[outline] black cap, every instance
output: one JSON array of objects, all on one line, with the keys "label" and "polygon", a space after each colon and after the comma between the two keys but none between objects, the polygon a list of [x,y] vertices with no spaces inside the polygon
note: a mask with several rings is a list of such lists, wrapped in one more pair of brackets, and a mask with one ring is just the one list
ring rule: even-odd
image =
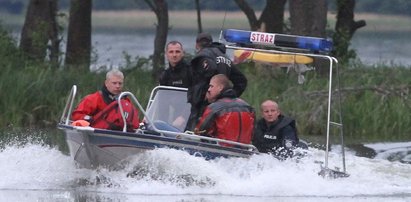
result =
[{"label": "black cap", "polygon": [[211,43],[212,43],[213,40],[211,35],[208,33],[200,33],[197,35],[196,42]]}]

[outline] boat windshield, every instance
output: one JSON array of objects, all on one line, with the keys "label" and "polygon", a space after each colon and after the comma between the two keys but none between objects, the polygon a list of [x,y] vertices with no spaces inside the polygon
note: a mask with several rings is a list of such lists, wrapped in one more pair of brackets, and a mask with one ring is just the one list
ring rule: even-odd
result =
[{"label": "boat windshield", "polygon": [[188,118],[190,114],[190,105],[187,101],[187,90],[183,88],[163,87],[158,87],[154,89],[150,98],[146,112],[149,119],[155,122],[158,121],[162,121],[167,123],[173,126],[181,131],[184,131]]}]

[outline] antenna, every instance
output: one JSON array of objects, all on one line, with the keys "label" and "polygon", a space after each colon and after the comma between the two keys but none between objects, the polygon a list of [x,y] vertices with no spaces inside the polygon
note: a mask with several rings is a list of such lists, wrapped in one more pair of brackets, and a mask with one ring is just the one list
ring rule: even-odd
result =
[{"label": "antenna", "polygon": [[225,26],[225,22],[227,13],[227,8],[225,11],[223,20],[222,25],[220,30],[219,41],[220,42],[222,42],[222,38],[223,32]]}]

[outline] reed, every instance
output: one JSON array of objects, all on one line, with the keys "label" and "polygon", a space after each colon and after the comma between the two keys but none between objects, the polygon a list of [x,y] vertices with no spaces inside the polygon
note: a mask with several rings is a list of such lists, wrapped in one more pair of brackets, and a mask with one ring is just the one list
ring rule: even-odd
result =
[{"label": "reed", "polygon": [[[397,67],[391,71],[399,71],[397,78],[392,80],[382,79],[386,70],[375,68],[370,68],[366,71],[362,72],[355,69],[356,75],[347,70],[342,76],[345,80],[345,85],[342,92],[343,119],[345,126],[345,133],[350,140],[370,141],[385,140],[389,141],[409,139],[409,135],[411,131],[410,122],[410,100],[408,92],[411,81],[409,69]],[[20,70],[16,70],[10,66],[6,66],[1,76],[0,87],[5,96],[2,96],[0,121],[1,127],[54,127],[60,117],[69,90],[73,84],[79,85],[79,90],[78,99],[101,88],[105,73],[80,73],[73,70],[54,70],[49,68],[35,67],[28,67]],[[297,84],[295,74],[286,74],[284,70],[278,70],[241,68],[246,74],[249,80],[247,89],[242,97],[255,108],[259,117],[259,104],[266,99],[274,99],[280,103],[283,113],[296,119],[300,133],[304,136],[314,136],[325,133],[325,127],[327,101],[325,79],[313,76],[304,84]],[[143,70],[135,70],[126,73],[126,85],[125,89],[134,93],[143,105],[147,102],[150,90],[157,84],[151,79],[151,73]],[[395,83],[401,81],[402,85]]]},{"label": "reed", "polygon": [[[14,130],[20,128],[42,128],[46,130],[55,127],[61,115],[70,88],[75,84],[79,86],[78,101],[84,96],[101,88],[105,76],[105,72],[80,72],[75,69],[54,68],[44,63],[35,63],[24,59],[11,39],[3,36],[0,40],[1,47],[0,56],[1,71],[0,78],[0,91],[2,95],[0,106],[0,128],[7,130]],[[372,66],[367,66],[360,63],[354,63],[349,66],[341,67],[342,102],[344,129],[348,141],[356,142],[391,141],[410,140],[411,126],[411,116],[409,116],[411,104],[409,92],[411,85],[411,68],[393,64],[379,64]],[[327,87],[328,78],[316,75],[313,71],[305,74],[306,80],[305,84],[297,84],[297,74],[284,68],[251,63],[245,63],[238,66],[246,75],[249,81],[248,86],[242,97],[256,109],[258,117],[260,116],[259,105],[264,99],[273,99],[279,102],[284,114],[296,118],[299,132],[303,138],[315,138],[324,133],[327,109]],[[139,60],[123,69],[126,76],[125,90],[133,92],[145,107],[152,88],[156,85],[156,81],[152,79],[151,72],[143,67],[147,65],[147,60]],[[338,120],[338,114],[331,117]]]},{"label": "reed", "polygon": [[[410,140],[411,127],[410,122],[411,103],[409,93],[411,86],[411,77],[410,67],[392,64],[380,64],[373,66],[366,66],[359,63],[355,63],[350,66],[342,67],[340,78],[344,131],[348,142],[353,142],[395,141]],[[268,98],[278,101],[283,113],[296,119],[299,131],[302,137],[309,139],[319,139],[315,137],[326,132],[327,96],[328,80],[309,71],[305,76],[307,81],[303,84],[297,84],[297,75],[291,71],[287,74],[285,69],[251,64],[244,71],[249,79],[249,84],[243,98],[258,110],[256,115],[260,116],[259,103]],[[340,120],[337,112],[330,118],[335,121]],[[331,135],[337,140],[338,131],[331,131]],[[332,104],[334,108],[339,106],[335,99]]]}]

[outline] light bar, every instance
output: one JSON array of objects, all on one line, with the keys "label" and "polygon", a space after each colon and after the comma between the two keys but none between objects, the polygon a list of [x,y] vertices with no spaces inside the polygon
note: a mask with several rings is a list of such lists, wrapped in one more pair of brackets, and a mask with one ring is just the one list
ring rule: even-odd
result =
[{"label": "light bar", "polygon": [[323,38],[311,37],[291,35],[270,33],[239,30],[232,29],[228,29],[223,31],[223,35],[224,39],[228,42],[240,44],[251,45],[262,45],[276,47],[282,47],[303,49],[308,50],[314,52],[331,52],[333,44],[331,40]]}]

